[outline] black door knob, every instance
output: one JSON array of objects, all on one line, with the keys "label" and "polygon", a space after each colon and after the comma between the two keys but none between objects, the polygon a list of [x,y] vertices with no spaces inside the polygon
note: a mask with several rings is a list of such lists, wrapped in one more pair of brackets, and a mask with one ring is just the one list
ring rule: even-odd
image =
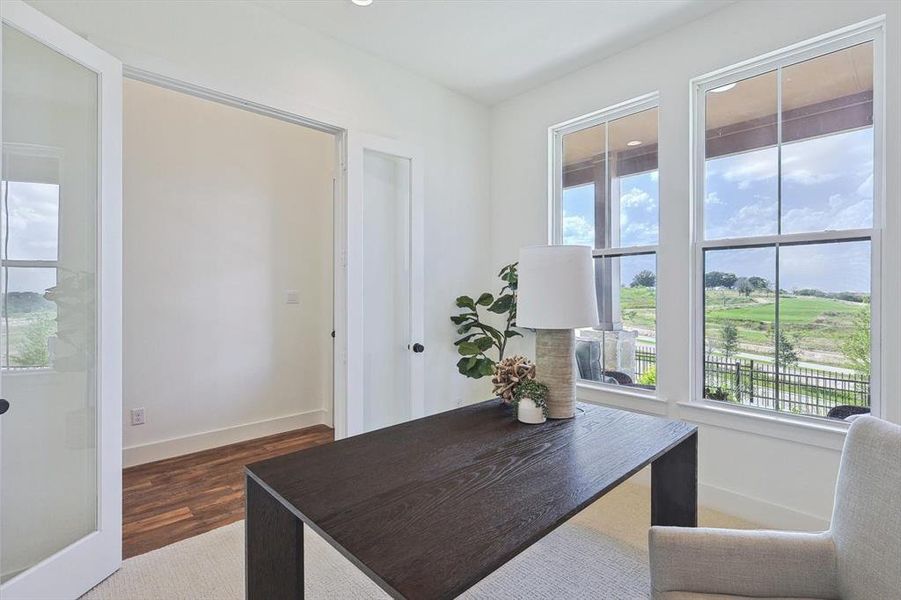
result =
[{"label": "black door knob", "polygon": [[4,414],[9,409],[10,405],[8,401],[4,399],[0,399],[0,415]]},{"label": "black door knob", "polygon": [[425,350],[424,346],[420,343],[414,343],[412,347],[413,351],[416,353],[421,353]]}]

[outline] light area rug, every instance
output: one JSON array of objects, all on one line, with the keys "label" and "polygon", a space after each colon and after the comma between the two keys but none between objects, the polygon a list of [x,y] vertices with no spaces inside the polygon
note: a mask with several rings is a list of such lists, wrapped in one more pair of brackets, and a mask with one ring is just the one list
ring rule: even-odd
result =
[{"label": "light area rug", "polygon": [[[504,599],[576,599],[585,598],[627,600],[648,598],[647,525],[650,519],[649,490],[645,486],[628,483],[621,486],[542,539],[462,595],[467,600]],[[244,598],[244,522],[238,522],[127,560],[119,571],[83,596],[83,600],[237,600]],[[306,598],[343,600],[381,599],[389,597],[345,558],[309,529],[305,528],[304,541]],[[699,516],[702,525],[747,528],[755,525],[703,508]]]}]

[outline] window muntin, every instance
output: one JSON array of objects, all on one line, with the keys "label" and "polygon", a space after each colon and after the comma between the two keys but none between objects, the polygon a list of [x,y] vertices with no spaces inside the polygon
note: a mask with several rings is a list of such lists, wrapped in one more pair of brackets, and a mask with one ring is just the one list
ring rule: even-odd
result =
[{"label": "window muntin", "polygon": [[644,101],[594,115],[580,123],[576,121],[557,133],[559,141],[555,148],[560,171],[554,174],[559,199],[555,239],[557,243],[593,246],[594,250],[597,297],[601,325],[596,328],[579,330],[577,337],[577,362],[581,379],[604,384],[651,390],[656,388],[656,249],[659,225],[659,195],[657,155],[657,99]]},{"label": "window muntin", "polygon": [[699,195],[702,226],[699,243],[703,311],[701,365],[703,397],[803,415],[825,416],[838,405],[871,406],[870,366],[872,269],[877,259],[872,242],[874,223],[875,129],[873,103],[873,41],[868,41],[798,62],[787,61],[753,77],[734,76],[708,82],[702,85],[704,114],[703,185]]}]

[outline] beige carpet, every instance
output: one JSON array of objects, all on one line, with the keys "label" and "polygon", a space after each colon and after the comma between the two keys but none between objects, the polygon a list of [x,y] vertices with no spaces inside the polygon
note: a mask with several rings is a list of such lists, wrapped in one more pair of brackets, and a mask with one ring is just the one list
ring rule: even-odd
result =
[{"label": "beige carpet", "polygon": [[[621,600],[648,598],[647,551],[647,525],[650,521],[649,488],[627,482],[528,549],[463,595],[466,599],[514,599],[607,598]],[[83,600],[237,600],[243,598],[243,521],[207,533],[125,561],[120,570],[84,596]],[[380,599],[388,596],[322,539],[307,528],[305,538],[305,571],[306,597],[314,599]],[[700,514],[701,525],[723,527],[751,527],[755,525],[703,508]]]}]

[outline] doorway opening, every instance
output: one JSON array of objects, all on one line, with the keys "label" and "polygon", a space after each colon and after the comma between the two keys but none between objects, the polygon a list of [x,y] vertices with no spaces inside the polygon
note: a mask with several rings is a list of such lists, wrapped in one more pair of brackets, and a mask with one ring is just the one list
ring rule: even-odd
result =
[{"label": "doorway opening", "polygon": [[243,465],[334,440],[334,311],[336,216],[342,177],[343,129],[126,67],[123,93],[124,399],[123,556],[127,558],[243,518]]}]

